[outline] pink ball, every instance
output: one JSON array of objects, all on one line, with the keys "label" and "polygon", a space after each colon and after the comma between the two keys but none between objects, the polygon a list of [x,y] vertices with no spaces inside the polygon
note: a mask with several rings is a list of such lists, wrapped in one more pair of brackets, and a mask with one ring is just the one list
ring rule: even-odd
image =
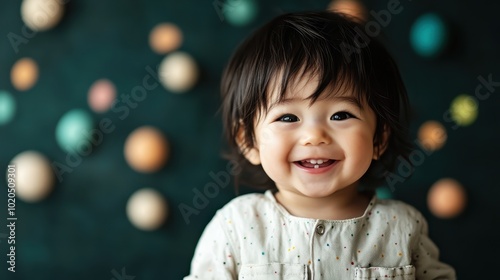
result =
[{"label": "pink ball", "polygon": [[101,113],[107,111],[112,105],[115,100],[116,96],[116,89],[113,83],[106,79],[100,79],[93,83],[89,90],[88,95],[88,102],[91,109],[96,112]]}]

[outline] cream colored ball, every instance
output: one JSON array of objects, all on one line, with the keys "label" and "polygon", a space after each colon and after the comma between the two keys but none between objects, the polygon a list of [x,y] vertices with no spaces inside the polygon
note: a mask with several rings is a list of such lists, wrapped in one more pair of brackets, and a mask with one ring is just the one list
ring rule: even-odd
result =
[{"label": "cream colored ball", "polygon": [[198,79],[199,73],[198,67],[194,59],[189,54],[179,51],[170,54],[165,57],[161,63],[159,70],[159,77],[162,84],[166,89],[176,93],[183,93],[194,87]]},{"label": "cream colored ball", "polygon": [[61,0],[23,0],[21,7],[21,16],[23,21],[31,30],[36,31],[43,31],[51,29],[59,23],[63,15],[64,11],[64,7]]},{"label": "cream colored ball", "polygon": [[47,197],[49,193],[53,190],[54,182],[54,174],[49,161],[44,155],[36,151],[25,151],[15,156],[9,165],[15,165],[15,179],[16,197],[17,197],[26,202],[37,202]]},{"label": "cream colored ball", "polygon": [[149,231],[157,229],[162,226],[166,219],[168,214],[168,209],[166,201],[158,191],[150,188],[144,188],[135,192],[129,199],[126,208],[128,218],[133,225],[139,229]]}]

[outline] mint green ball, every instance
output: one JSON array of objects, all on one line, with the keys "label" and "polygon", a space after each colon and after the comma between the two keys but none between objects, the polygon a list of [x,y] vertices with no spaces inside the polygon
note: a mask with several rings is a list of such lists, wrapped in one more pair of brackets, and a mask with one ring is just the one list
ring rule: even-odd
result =
[{"label": "mint green ball", "polygon": [[258,8],[256,0],[227,0],[224,5],[223,10],[223,15],[226,20],[232,25],[237,26],[243,26],[248,24],[255,19],[258,12]]},{"label": "mint green ball", "polygon": [[73,109],[64,114],[59,121],[56,128],[56,139],[60,147],[67,152],[72,152],[70,153],[78,152],[82,149],[88,149],[91,144],[90,142],[91,132],[93,128],[93,120],[91,115],[87,112],[81,109]]},{"label": "mint green ball", "polygon": [[16,107],[16,102],[13,96],[9,93],[5,91],[0,91],[0,125],[6,124],[10,122],[14,116],[15,115]]}]

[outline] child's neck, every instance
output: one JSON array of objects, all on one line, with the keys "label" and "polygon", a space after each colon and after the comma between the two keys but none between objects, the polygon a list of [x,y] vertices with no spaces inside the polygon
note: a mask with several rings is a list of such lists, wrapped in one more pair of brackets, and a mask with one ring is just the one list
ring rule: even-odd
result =
[{"label": "child's neck", "polygon": [[288,191],[280,191],[274,194],[276,199],[292,216],[316,219],[329,220],[341,220],[355,218],[359,217],[363,215],[370,201],[371,197],[364,193],[360,193],[356,188],[346,188],[327,197],[319,198],[312,198]]}]

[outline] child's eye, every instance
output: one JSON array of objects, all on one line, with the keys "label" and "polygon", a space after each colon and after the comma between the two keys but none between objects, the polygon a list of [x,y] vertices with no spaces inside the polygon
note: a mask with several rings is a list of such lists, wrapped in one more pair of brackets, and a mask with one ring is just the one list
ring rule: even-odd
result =
[{"label": "child's eye", "polygon": [[294,115],[289,114],[285,114],[287,115],[284,115],[278,118],[277,121],[284,122],[295,122],[299,121],[298,117]]},{"label": "child's eye", "polygon": [[338,112],[332,115],[330,119],[330,120],[339,121],[340,121],[355,117],[353,115],[347,112],[343,111],[342,112]]}]

